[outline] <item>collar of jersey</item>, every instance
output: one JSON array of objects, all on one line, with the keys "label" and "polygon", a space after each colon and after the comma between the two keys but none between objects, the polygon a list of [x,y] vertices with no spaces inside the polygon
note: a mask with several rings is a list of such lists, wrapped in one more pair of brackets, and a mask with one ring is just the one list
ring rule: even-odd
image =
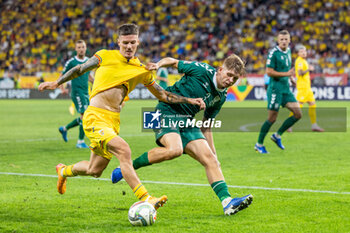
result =
[{"label": "collar of jersey", "polygon": [[122,60],[123,60],[128,63],[131,61],[135,60],[136,59],[135,55],[133,58],[128,59],[123,56],[120,52],[121,51],[117,50],[117,54],[121,59]]},{"label": "collar of jersey", "polygon": [[75,56],[75,59],[80,62],[85,62],[87,58],[88,57],[84,57],[84,59],[79,59],[78,56]]},{"label": "collar of jersey", "polygon": [[213,82],[215,87],[217,91],[222,92],[223,92],[227,89],[224,89],[226,88],[220,89],[217,87],[217,83],[216,76],[217,72],[216,71],[213,77]]},{"label": "collar of jersey", "polygon": [[282,48],[281,50],[279,46],[276,46],[278,50],[282,52],[283,53],[287,54],[289,49],[289,47],[287,47],[286,51],[283,51]]}]

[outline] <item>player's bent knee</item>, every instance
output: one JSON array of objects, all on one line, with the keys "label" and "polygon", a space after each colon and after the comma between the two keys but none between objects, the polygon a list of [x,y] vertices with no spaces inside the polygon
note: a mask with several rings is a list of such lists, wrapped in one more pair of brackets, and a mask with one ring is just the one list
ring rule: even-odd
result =
[{"label": "player's bent knee", "polygon": [[88,175],[95,177],[96,178],[97,178],[101,176],[103,171],[102,171],[95,169],[90,169],[87,171]]},{"label": "player's bent knee", "polygon": [[168,160],[171,159],[181,156],[183,153],[183,152],[182,148],[178,147],[176,148],[172,148],[168,149],[167,158]]},{"label": "player's bent knee", "polygon": [[276,117],[272,117],[267,119],[271,124],[274,124],[276,120]]},{"label": "player's bent knee", "polygon": [[294,115],[295,118],[297,119],[301,119],[302,118],[302,114],[300,110],[299,112],[295,112]]}]

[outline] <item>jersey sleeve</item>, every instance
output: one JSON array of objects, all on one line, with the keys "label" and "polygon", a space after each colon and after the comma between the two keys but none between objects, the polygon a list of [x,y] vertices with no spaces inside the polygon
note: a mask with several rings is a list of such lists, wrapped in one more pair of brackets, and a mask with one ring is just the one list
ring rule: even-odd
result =
[{"label": "jersey sleeve", "polygon": [[70,60],[69,60],[66,62],[64,67],[62,71],[62,76],[64,74],[72,68],[73,68],[72,60],[73,61],[71,58]]},{"label": "jersey sleeve", "polygon": [[226,101],[221,101],[219,104],[215,105],[212,107],[206,109],[204,113],[204,117],[208,119],[211,118],[215,118],[220,111],[222,107],[225,102]]},{"label": "jersey sleeve", "polygon": [[155,82],[154,76],[153,76],[152,72],[148,72],[145,76],[142,82],[145,87],[147,87],[152,86]]},{"label": "jersey sleeve", "polygon": [[266,67],[274,69],[276,68],[276,56],[274,56],[274,51],[276,50],[272,50],[269,54],[266,62]]},{"label": "jersey sleeve", "polygon": [[104,63],[102,62],[107,59],[107,50],[103,49],[104,50],[100,50],[95,53],[94,56],[98,58],[99,61],[98,66],[100,66]]},{"label": "jersey sleeve", "polygon": [[207,64],[194,61],[193,62],[185,61],[180,60],[178,64],[178,72],[180,73],[184,73],[187,75],[192,76],[196,76],[200,77],[201,76],[207,72],[214,74],[215,73],[215,69]]}]

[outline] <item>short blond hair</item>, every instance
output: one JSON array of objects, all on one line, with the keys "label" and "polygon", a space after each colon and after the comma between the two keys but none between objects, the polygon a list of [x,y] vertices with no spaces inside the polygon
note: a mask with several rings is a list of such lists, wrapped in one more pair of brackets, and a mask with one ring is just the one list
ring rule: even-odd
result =
[{"label": "short blond hair", "polygon": [[240,57],[235,54],[232,54],[224,60],[223,65],[223,66],[229,70],[233,70],[235,73],[240,75],[241,76],[245,75],[245,64]]},{"label": "short blond hair", "polygon": [[306,50],[306,47],[303,45],[300,44],[296,46],[297,53],[298,52],[301,50]]}]

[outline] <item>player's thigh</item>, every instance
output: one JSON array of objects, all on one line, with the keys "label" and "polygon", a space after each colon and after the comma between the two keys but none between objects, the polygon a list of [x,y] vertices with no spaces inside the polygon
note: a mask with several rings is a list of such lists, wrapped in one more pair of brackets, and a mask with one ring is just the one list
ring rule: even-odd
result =
[{"label": "player's thigh", "polygon": [[211,160],[212,162],[217,160],[215,155],[210,148],[209,144],[208,143],[205,139],[198,139],[196,140],[191,141],[186,145],[185,149],[185,153],[186,153],[199,162],[204,165],[204,164],[208,164]]},{"label": "player's thigh", "polygon": [[300,118],[302,113],[301,114],[301,109],[299,103],[297,102],[289,102],[284,106],[287,108],[292,112],[293,112],[293,113],[296,118]]},{"label": "player's thigh", "polygon": [[107,147],[107,144],[113,139],[117,137],[118,138],[120,120],[119,119],[119,114],[109,114],[107,110],[100,109],[90,106],[85,112],[83,118],[83,126],[85,134],[90,140],[90,149],[99,155],[109,160],[115,155],[111,153]]},{"label": "player's thigh", "polygon": [[131,160],[131,150],[128,144],[124,139],[119,136],[116,136],[107,142],[106,147],[109,153],[110,153],[116,156],[120,162],[130,162]]},{"label": "player's thigh", "polygon": [[183,149],[181,137],[179,133],[175,132],[170,132],[166,134],[159,138],[159,143],[164,147],[171,150],[176,150],[181,151],[181,155],[183,150]]}]

